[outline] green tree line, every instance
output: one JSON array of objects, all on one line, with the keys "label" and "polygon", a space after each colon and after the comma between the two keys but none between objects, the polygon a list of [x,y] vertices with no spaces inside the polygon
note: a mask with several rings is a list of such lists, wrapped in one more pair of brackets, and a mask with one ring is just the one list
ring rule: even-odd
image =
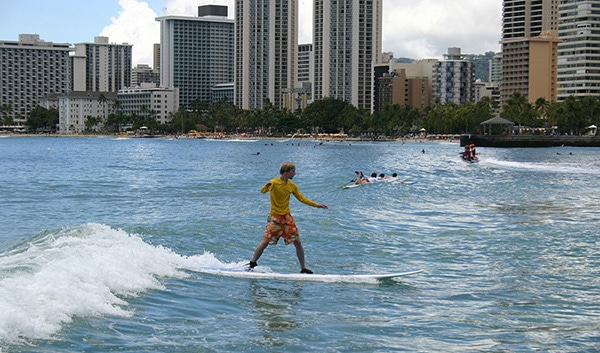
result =
[{"label": "green tree line", "polygon": [[[138,113],[129,115],[123,114],[118,100],[113,103],[112,110],[105,121],[98,117],[86,117],[86,131],[95,132],[101,124],[105,132],[121,131],[124,126],[131,126],[134,130],[144,126],[155,133],[187,133],[193,130],[200,131],[232,133],[243,133],[268,136],[282,136],[298,132],[313,133],[343,133],[356,136],[377,136],[400,137],[425,129],[428,134],[473,134],[482,133],[480,123],[491,118],[501,109],[501,116],[517,125],[535,128],[555,128],[559,133],[579,134],[584,133],[587,126],[600,123],[600,101],[596,97],[569,98],[561,102],[549,102],[542,98],[531,104],[521,93],[514,93],[501,108],[492,98],[484,97],[478,103],[454,104],[443,104],[435,103],[423,110],[404,105],[387,105],[379,112],[374,114],[357,108],[345,101],[332,98],[317,100],[304,109],[293,112],[278,110],[266,99],[262,108],[254,110],[241,110],[226,101],[210,104],[195,101],[190,109],[181,108],[170,114],[170,123],[158,124],[155,112],[143,106]],[[30,114],[26,123],[30,131],[55,131],[58,120],[58,112],[54,109],[46,109],[38,106]]]}]

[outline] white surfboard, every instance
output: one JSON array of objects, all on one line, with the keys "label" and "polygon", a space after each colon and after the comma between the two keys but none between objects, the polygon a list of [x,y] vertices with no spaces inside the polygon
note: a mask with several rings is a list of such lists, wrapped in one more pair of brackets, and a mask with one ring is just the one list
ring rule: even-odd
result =
[{"label": "white surfboard", "polygon": [[375,182],[371,182],[359,184],[357,184],[353,182],[347,184],[343,186],[344,189],[348,189],[358,187],[364,185],[371,185],[381,183],[402,184],[412,185],[415,182],[400,179],[397,177],[391,177]]},{"label": "white surfboard", "polygon": [[257,270],[253,271],[237,270],[223,269],[199,269],[198,272],[215,275],[239,278],[256,279],[264,279],[294,281],[330,282],[351,283],[374,283],[380,280],[411,275],[423,272],[419,270],[404,272],[399,272],[375,274],[312,274],[290,273],[261,272]]}]

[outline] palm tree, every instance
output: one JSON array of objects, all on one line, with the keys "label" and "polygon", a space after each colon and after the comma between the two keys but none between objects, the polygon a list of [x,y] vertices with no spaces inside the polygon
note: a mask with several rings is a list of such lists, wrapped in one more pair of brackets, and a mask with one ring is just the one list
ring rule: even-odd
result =
[{"label": "palm tree", "polygon": [[102,119],[106,119],[107,116],[106,111],[106,107],[108,100],[104,94],[102,92],[97,98],[99,104],[101,104],[103,111]]},{"label": "palm tree", "polygon": [[519,92],[514,92],[506,101],[503,111],[501,115],[504,118],[515,122],[521,125],[529,125],[533,123],[534,107],[528,102],[526,97]]},{"label": "palm tree", "polygon": [[581,98],[580,103],[580,108],[579,127],[582,131],[586,127],[594,123],[597,119],[597,117],[600,111],[600,103],[597,97],[590,96],[586,96]]},{"label": "palm tree", "polygon": [[125,119],[122,109],[122,103],[120,100],[116,99],[113,103],[113,109],[116,118],[117,132],[121,132],[121,125],[124,123]]},{"label": "palm tree", "polygon": [[115,112],[121,109],[122,107],[122,102],[117,99],[115,101],[114,99],[113,106],[113,111],[115,111]]},{"label": "palm tree", "polygon": [[538,117],[543,119],[545,120],[548,109],[550,104],[551,103],[544,98],[545,97],[539,97],[535,102],[535,110],[538,115]]},{"label": "palm tree", "polygon": [[2,120],[2,124],[5,125],[9,125],[8,118],[9,120],[8,114],[11,113],[12,109],[10,105],[8,104],[2,104],[0,107],[0,113],[1,113],[3,118]]}]

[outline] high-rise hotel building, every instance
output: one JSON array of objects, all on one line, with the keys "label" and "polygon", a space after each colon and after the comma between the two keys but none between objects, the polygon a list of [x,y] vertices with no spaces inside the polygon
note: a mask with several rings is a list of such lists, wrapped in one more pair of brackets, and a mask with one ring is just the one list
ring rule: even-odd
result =
[{"label": "high-rise hotel building", "polygon": [[44,98],[49,94],[65,94],[68,90],[68,72],[70,44],[66,43],[55,43],[42,41],[37,34],[19,34],[19,41],[0,41],[0,106],[5,107],[0,118],[11,118],[14,125],[24,125],[30,111]]},{"label": "high-rise hotel building", "polygon": [[187,108],[191,108],[194,102],[201,103],[211,103],[213,88],[218,85],[233,82],[234,66],[234,20],[227,18],[227,7],[215,5],[198,6],[198,17],[166,16],[156,18],[160,23],[160,76],[161,86],[179,88],[179,104]]},{"label": "high-rise hotel building", "polygon": [[570,96],[580,97],[585,96],[600,97],[600,1],[580,0],[572,0],[568,1],[560,1],[559,10],[560,14],[558,28],[559,37],[561,41],[558,45],[558,100],[561,101]]},{"label": "high-rise hotel building", "polygon": [[555,101],[557,97],[557,84],[558,38],[558,6],[559,0],[503,0],[503,24],[501,46],[502,44],[502,75],[501,98],[504,102],[515,92],[522,93],[532,104],[539,98],[544,98],[549,101]]},{"label": "high-rise hotel building", "polygon": [[267,98],[278,110],[283,107],[284,93],[294,88],[297,82],[298,18],[298,0],[236,0],[235,67],[235,84],[234,88],[235,104],[238,108],[251,110],[263,108]]},{"label": "high-rise hotel building", "polygon": [[313,37],[314,53],[314,100],[329,97],[345,100],[358,108],[373,111],[374,75],[374,65],[381,64],[382,50],[382,6],[383,0],[314,0],[314,33]]},{"label": "high-rise hotel building", "polygon": [[102,92],[118,92],[118,90],[131,86],[132,54],[132,45],[126,43],[120,44],[109,43],[109,38],[99,36],[94,38],[94,43],[75,43],[75,53],[71,57],[70,90],[75,91]]}]

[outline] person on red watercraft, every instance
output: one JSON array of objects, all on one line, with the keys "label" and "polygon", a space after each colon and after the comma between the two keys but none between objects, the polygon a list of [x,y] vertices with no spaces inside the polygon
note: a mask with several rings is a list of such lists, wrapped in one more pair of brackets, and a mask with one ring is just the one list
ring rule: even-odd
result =
[{"label": "person on red watercraft", "polygon": [[477,159],[476,154],[476,148],[474,143],[472,143],[470,144],[471,160]]},{"label": "person on red watercraft", "polygon": [[463,158],[468,161],[472,160],[471,159],[471,146],[470,144],[466,144],[465,146],[465,150],[463,154]]}]

